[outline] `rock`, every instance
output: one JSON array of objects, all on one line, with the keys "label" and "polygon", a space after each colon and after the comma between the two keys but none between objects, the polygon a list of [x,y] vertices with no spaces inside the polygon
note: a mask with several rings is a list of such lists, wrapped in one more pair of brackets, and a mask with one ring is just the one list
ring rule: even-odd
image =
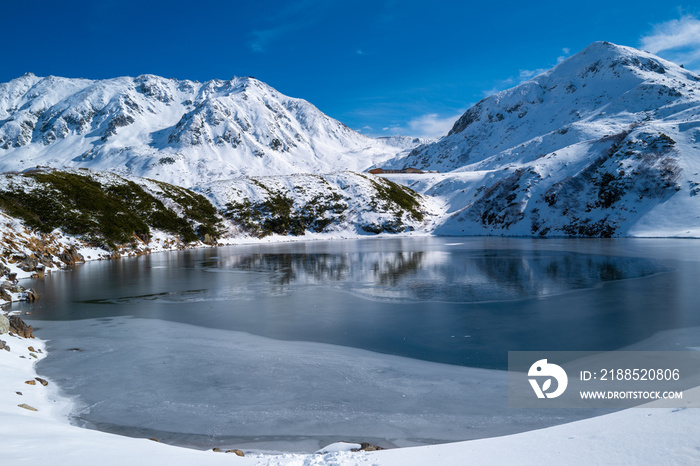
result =
[{"label": "rock", "polygon": [[4,349],[6,346],[6,342],[2,340],[0,340],[0,349]]},{"label": "rock", "polygon": [[29,346],[28,349],[28,351],[33,352],[37,351],[32,347],[34,346]]},{"label": "rock", "polygon": [[149,439],[149,440],[160,443],[160,442],[157,438],[153,437],[152,437],[150,438]]},{"label": "rock", "polygon": [[36,381],[34,380],[29,380],[24,382],[26,383],[24,384],[32,385],[36,385]]},{"label": "rock", "polygon": [[38,359],[38,357],[35,353],[31,353],[29,354],[31,358],[32,356],[33,358]]},{"label": "rock", "polygon": [[3,314],[0,314],[0,334],[4,334],[9,332],[10,330],[10,322],[8,318]]},{"label": "rock", "polygon": [[214,452],[222,452],[222,450],[220,448],[216,447],[211,450]]},{"label": "rock", "polygon": [[361,445],[360,451],[375,451],[384,450],[384,448],[379,446],[373,445],[366,442],[362,442]]},{"label": "rock", "polygon": [[238,456],[243,457],[245,456],[244,452],[238,449],[231,449],[233,450],[228,450],[224,453],[233,453],[237,455]]},{"label": "rock", "polygon": [[39,264],[39,262],[35,256],[31,255],[31,256],[26,257],[18,264],[21,269],[26,272],[31,272],[35,270],[37,265]]},{"label": "rock", "polygon": [[[31,289],[26,289],[22,294],[20,299],[24,300],[28,302],[34,302],[37,298],[38,300],[38,295],[35,291]],[[34,277],[37,278],[41,278],[39,277]]]},{"label": "rock", "polygon": [[10,346],[6,345],[5,345],[3,349],[9,352],[11,351]]},{"label": "rock", "polygon": [[11,289],[12,285],[12,282],[8,280],[7,280],[0,282],[0,289],[8,290]]},{"label": "rock", "polygon": [[24,403],[17,406],[31,411],[38,411],[37,409]]},{"label": "rock", "polygon": [[18,391],[14,392],[18,395],[22,396],[22,392]]},{"label": "rock", "polygon": [[53,266],[53,257],[52,255],[47,253],[48,254],[39,254],[38,257],[39,264],[37,267],[41,266],[49,268]]},{"label": "rock", "polygon": [[10,329],[15,331],[14,332],[18,335],[24,338],[34,338],[33,333],[33,327],[26,324],[20,317],[16,316],[11,316],[9,319],[10,325]]},{"label": "rock", "polygon": [[82,352],[83,350],[79,348],[70,348],[66,351],[69,351]]},{"label": "rock", "polygon": [[35,380],[39,382],[44,386],[47,386],[49,382],[44,379],[39,377],[35,377]]},{"label": "rock", "polygon": [[11,296],[4,288],[0,288],[0,299],[6,301],[11,301]]},{"label": "rock", "polygon": [[78,253],[77,249],[73,246],[69,248],[65,249],[63,253],[57,257],[68,266],[73,266],[77,262],[84,262],[84,257]]}]

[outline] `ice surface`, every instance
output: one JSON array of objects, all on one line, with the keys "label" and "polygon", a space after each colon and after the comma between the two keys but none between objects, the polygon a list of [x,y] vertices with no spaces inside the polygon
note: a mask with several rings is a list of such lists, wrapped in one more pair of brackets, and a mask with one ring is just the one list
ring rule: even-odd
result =
[{"label": "ice surface", "polygon": [[215,330],[169,322],[125,317],[108,319],[41,323],[42,330],[53,334],[56,342],[49,344],[51,355],[38,369],[56,381],[69,395],[79,395],[78,419],[107,430],[142,435],[150,433],[162,440],[202,445],[213,441],[292,449],[317,449],[330,441],[382,439],[384,444],[407,445],[455,440],[524,430],[585,416],[591,413],[542,413],[535,415],[507,410],[506,372],[445,365],[319,343],[279,341],[233,331]]}]

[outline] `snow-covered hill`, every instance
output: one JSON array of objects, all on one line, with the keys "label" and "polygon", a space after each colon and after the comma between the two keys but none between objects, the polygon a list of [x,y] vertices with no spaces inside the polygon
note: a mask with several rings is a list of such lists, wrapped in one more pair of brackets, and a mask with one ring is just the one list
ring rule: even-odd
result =
[{"label": "snow-covered hill", "polygon": [[326,115],[304,100],[287,97],[254,78],[234,78],[228,81],[214,80],[203,83],[170,79],[149,75],[101,80],[70,79],[50,76],[45,78],[28,74],[0,86],[0,171],[20,171],[37,166],[87,168],[137,176],[144,176],[188,187],[199,182],[249,175],[288,174],[302,172],[321,173],[340,170],[363,171],[378,162],[389,159],[407,146],[365,137]]},{"label": "snow-covered hill", "polygon": [[301,174],[283,176],[243,177],[231,180],[205,184],[194,188],[209,198],[230,221],[242,227],[246,233],[258,236],[270,234],[297,235],[312,232],[370,234],[421,231],[425,232],[433,229],[443,207],[439,201],[420,195],[409,189],[380,177],[352,172],[337,172],[323,175]]},{"label": "snow-covered hill", "polygon": [[449,200],[451,214],[435,232],[445,234],[487,234],[565,236],[700,236],[700,76],[646,52],[605,42],[597,42],[552,69],[520,85],[482,100],[460,117],[447,136],[435,143],[418,147],[405,157],[393,160],[393,166],[439,170],[448,174],[418,178],[414,187],[420,192],[444,196]]}]

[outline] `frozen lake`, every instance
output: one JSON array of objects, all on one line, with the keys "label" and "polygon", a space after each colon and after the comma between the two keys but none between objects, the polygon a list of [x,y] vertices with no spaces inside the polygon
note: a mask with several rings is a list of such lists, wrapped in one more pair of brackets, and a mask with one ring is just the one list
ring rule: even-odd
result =
[{"label": "frozen lake", "polygon": [[506,369],[508,350],[611,350],[643,343],[645,349],[674,349],[673,331],[693,341],[700,319],[700,242],[692,240],[556,240],[480,238],[402,238],[244,246],[156,254],[132,259],[84,264],[32,284],[42,297],[36,304],[15,306],[32,312],[31,321],[40,337],[49,340],[50,356],[37,367],[77,401],[76,422],[89,427],[185,445],[311,451],[323,444],[341,440],[374,442],[384,446],[434,443],[513,433],[600,414],[591,410],[521,410],[507,408]]}]

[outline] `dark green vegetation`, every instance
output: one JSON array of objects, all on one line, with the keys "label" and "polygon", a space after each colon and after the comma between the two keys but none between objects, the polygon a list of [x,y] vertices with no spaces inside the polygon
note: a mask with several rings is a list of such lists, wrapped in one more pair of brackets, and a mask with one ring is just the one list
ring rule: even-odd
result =
[{"label": "dark green vegetation", "polygon": [[213,241],[218,233],[218,227],[219,221],[217,217],[217,209],[203,196],[187,189],[162,182],[155,181],[166,196],[176,202],[183,210],[186,218],[196,221],[199,225],[195,228],[195,232],[198,238],[206,242]]},{"label": "dark green vegetation", "polygon": [[[355,194],[352,199],[343,195],[340,186],[332,184],[319,176],[305,179],[306,185],[296,185],[291,190],[295,194],[267,186],[263,178],[257,179],[253,178],[249,181],[265,193],[260,200],[251,200],[241,195],[241,200],[227,203],[223,212],[224,216],[242,226],[245,231],[256,236],[262,237],[272,234],[301,236],[307,231],[316,232],[323,232],[333,225],[340,225],[346,222],[353,223],[361,231],[378,234],[383,232],[396,233],[413,229],[410,225],[406,225],[404,221],[406,217],[421,222],[424,216],[418,195],[409,189],[382,178],[375,179],[359,174],[352,174],[352,184],[367,187],[360,195]],[[375,222],[362,221],[360,217],[353,216],[369,211],[380,215]],[[306,191],[312,186],[321,191],[312,195]]]},{"label": "dark green vegetation", "polygon": [[244,230],[256,236],[263,237],[271,234],[303,236],[306,231],[323,232],[330,224],[342,222],[345,218],[343,214],[348,207],[347,203],[338,193],[331,193],[326,196],[318,195],[298,208],[294,208],[294,200],[283,193],[271,191],[265,188],[269,194],[264,201],[252,202],[246,198],[241,202],[235,202],[227,203],[224,212],[224,216],[231,220],[240,224]]},{"label": "dark green vegetation", "polygon": [[0,208],[9,215],[23,220],[28,226],[46,234],[58,228],[69,234],[82,236],[97,245],[114,248],[118,245],[136,242],[136,236],[147,241],[152,227],[178,236],[184,241],[214,240],[218,225],[215,208],[202,196],[165,183],[156,183],[167,197],[182,207],[184,217],[165,206],[161,200],[135,183],[116,176],[111,176],[109,182],[105,182],[87,172],[83,174],[72,172],[51,171],[17,175],[5,175],[8,179],[4,189],[0,190]]},{"label": "dark green vegetation", "polygon": [[384,203],[384,209],[389,210],[395,210],[399,215],[401,210],[407,211],[415,220],[420,221],[424,219],[423,213],[420,209],[420,204],[414,191],[409,188],[400,185],[385,179],[380,179],[381,182],[370,180],[376,190],[376,200]]}]

